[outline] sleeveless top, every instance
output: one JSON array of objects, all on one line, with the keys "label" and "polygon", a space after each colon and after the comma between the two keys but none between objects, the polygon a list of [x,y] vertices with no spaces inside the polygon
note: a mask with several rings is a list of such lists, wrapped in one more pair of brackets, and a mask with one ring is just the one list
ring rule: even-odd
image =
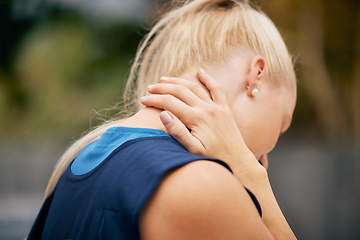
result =
[{"label": "sleeveless top", "polygon": [[[30,232],[27,240],[39,239],[140,239],[139,226],[139,217],[144,205],[154,192],[166,174],[170,171],[195,161],[204,160],[216,162],[232,172],[228,165],[220,160],[201,157],[188,152],[174,139],[160,130],[117,127],[108,130],[96,141],[86,147],[67,169],[61,177],[53,193],[46,199]],[[261,216],[261,208],[256,198],[250,191],[246,189],[251,197]]]}]

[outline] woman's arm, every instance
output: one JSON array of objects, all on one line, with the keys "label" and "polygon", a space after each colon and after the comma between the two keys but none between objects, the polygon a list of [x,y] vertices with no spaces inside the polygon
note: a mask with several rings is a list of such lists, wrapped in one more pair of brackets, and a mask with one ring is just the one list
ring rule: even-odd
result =
[{"label": "woman's arm", "polygon": [[146,240],[178,239],[179,240],[221,240],[260,239],[262,240],[273,239],[269,231],[261,219],[259,214],[249,195],[245,189],[227,169],[216,163],[208,161],[196,161],[180,168],[169,174],[162,182],[144,208],[140,218],[140,227],[141,239]]},{"label": "woman's arm", "polygon": [[240,132],[234,121],[231,111],[227,103],[226,98],[219,85],[210,76],[205,73],[200,71],[197,76],[201,82],[208,89],[209,94],[195,83],[181,78],[163,78],[159,84],[149,87],[149,92],[153,94],[146,97],[141,100],[144,105],[166,110],[161,114],[161,118],[165,126],[171,135],[176,139],[188,150],[193,153],[203,156],[217,158],[223,160],[228,163],[233,170],[234,174],[241,184],[247,187],[255,194],[259,201],[263,210],[263,221],[275,239],[296,239],[292,231],[282,213],[273,194],[266,170],[261,166],[245,144]]}]

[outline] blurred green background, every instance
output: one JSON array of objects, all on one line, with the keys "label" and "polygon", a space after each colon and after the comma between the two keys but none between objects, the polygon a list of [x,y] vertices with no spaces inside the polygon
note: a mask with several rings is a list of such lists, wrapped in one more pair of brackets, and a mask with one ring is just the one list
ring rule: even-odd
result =
[{"label": "blurred green background", "polygon": [[[1,22],[3,33],[1,51],[0,81],[1,85],[0,117],[0,130],[2,139],[11,135],[28,137],[41,134],[46,135],[61,134],[68,135],[88,128],[90,119],[93,126],[98,123],[92,111],[110,107],[121,97],[124,84],[131,60],[135,53],[138,43],[145,32],[141,26],[140,19],[135,19],[119,16],[97,17],[88,12],[82,12],[80,6],[74,6],[48,1],[41,2],[30,16],[25,16],[31,1],[16,1],[2,5]],[[15,2],[19,2],[17,10]]]},{"label": "blurred green background", "polygon": [[[0,0],[0,210],[0,239],[18,239],[27,233],[41,203],[41,195],[55,163],[68,144],[90,127],[96,126],[104,118],[112,116],[117,112],[109,109],[120,100],[127,75],[138,44],[166,0],[159,1],[141,0],[108,0],[104,1],[82,0],[18,0],[8,1]],[[280,140],[278,146],[270,156],[270,175],[274,189],[283,210],[299,239],[359,239],[360,210],[358,206],[360,183],[360,33],[360,0],[258,0],[254,2],[262,8],[277,25],[297,63],[296,68],[298,79],[298,102],[291,129]]]}]

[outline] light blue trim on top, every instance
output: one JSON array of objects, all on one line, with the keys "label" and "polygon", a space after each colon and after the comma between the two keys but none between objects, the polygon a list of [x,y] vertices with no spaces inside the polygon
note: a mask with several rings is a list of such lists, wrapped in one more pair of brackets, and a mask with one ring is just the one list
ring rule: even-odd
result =
[{"label": "light blue trim on top", "polygon": [[80,153],[76,158],[71,165],[71,172],[75,175],[81,175],[85,174],[89,172],[95,168],[102,162],[116,149],[121,145],[127,141],[135,139],[144,137],[165,136],[170,136],[163,131],[158,129],[140,128],[116,127],[112,127],[102,134],[99,139],[86,146]]}]

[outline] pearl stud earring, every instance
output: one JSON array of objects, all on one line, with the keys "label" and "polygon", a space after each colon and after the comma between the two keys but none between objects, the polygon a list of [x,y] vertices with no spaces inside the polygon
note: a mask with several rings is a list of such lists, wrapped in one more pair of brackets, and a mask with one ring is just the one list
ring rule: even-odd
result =
[{"label": "pearl stud earring", "polygon": [[252,91],[252,96],[254,97],[258,95],[259,91],[257,88],[254,88]]}]

